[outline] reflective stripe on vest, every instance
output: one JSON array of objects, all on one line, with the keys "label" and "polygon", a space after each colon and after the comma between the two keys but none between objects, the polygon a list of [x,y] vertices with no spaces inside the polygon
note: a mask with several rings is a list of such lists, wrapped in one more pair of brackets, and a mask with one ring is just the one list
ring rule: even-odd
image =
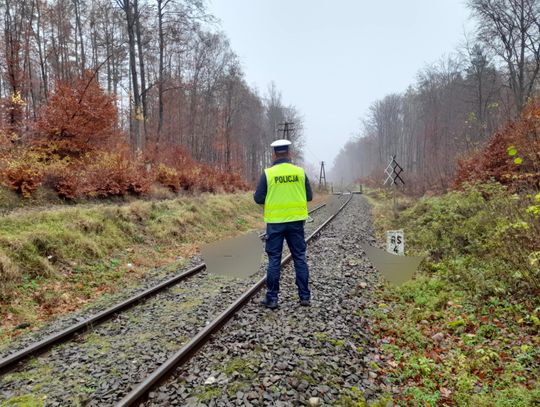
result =
[{"label": "reflective stripe on vest", "polygon": [[266,169],[265,172],[267,183],[267,191],[264,208],[264,221],[267,223],[281,223],[308,219],[308,210],[306,197],[305,176],[304,170],[301,168],[289,163],[278,164]]}]

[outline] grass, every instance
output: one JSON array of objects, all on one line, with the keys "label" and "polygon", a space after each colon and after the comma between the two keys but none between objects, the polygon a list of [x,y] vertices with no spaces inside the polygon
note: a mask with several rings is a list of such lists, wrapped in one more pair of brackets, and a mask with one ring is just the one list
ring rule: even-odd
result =
[{"label": "grass", "polygon": [[198,386],[193,389],[193,394],[202,402],[207,402],[213,399],[220,397],[222,393],[222,391],[219,387],[215,386]]},{"label": "grass", "polygon": [[[394,220],[385,193],[370,192],[379,235],[389,228],[404,228],[409,252],[428,256],[417,278],[399,287],[384,286],[378,294],[379,305],[369,311],[374,323],[373,330],[384,351],[384,362],[380,362],[380,373],[384,374],[389,385],[398,386],[402,394],[393,401],[398,405],[449,406],[503,406],[526,407],[540,404],[540,337],[539,302],[534,283],[522,284],[525,278],[534,278],[534,264],[528,262],[528,253],[537,249],[527,239],[527,233],[535,233],[537,219],[531,219],[522,208],[531,207],[531,197],[526,195],[518,197],[510,196],[498,186],[489,184],[415,202],[408,200],[402,206],[398,218]],[[493,242],[490,238],[500,229],[509,233]],[[518,232],[511,225],[520,225]],[[522,222],[528,225],[524,230]]]},{"label": "grass", "polygon": [[246,358],[233,358],[224,367],[223,372],[229,376],[230,376],[235,372],[239,374],[242,379],[250,380],[255,379],[256,375],[254,367],[258,361],[251,360]]},{"label": "grass", "polygon": [[39,398],[32,395],[26,395],[22,396],[19,396],[11,398],[10,399],[0,403],[0,407],[40,407],[45,406],[46,396],[39,397]]},{"label": "grass", "polygon": [[133,285],[150,273],[166,273],[178,268],[205,243],[237,235],[263,226],[260,207],[253,203],[250,193],[249,194],[207,195],[154,202],[136,201],[123,206],[111,205],[91,205],[45,209],[26,209],[13,212],[0,218],[0,315],[2,322],[0,326],[0,344],[5,344],[23,331],[17,328],[29,324],[33,329],[53,316],[79,309],[104,296],[113,294],[121,287]]}]

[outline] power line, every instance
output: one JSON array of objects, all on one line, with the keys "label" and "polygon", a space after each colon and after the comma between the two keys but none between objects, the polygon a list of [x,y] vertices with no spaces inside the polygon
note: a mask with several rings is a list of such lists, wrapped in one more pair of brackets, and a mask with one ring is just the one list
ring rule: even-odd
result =
[{"label": "power line", "polygon": [[323,161],[308,147],[307,143],[304,145],[305,147],[315,160],[317,162]]},{"label": "power line", "polygon": [[290,141],[291,140],[290,135],[292,133],[296,130],[294,127],[295,122],[290,122],[286,121],[278,124],[278,131],[281,131],[283,134],[283,138]]}]

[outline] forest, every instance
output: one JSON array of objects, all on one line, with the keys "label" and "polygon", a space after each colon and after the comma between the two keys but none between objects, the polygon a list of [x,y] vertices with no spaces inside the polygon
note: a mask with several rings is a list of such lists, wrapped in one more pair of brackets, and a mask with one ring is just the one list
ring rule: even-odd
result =
[{"label": "forest", "polygon": [[2,37],[0,42],[0,184],[28,199],[44,188],[58,197],[68,199],[150,194],[196,190],[209,191],[247,189],[270,160],[267,146],[276,136],[280,122],[296,121],[296,131],[288,135],[301,146],[301,120],[295,106],[284,106],[279,89],[272,82],[264,95],[247,84],[239,61],[217,21],[207,10],[206,3],[200,0],[96,0],[7,0],[0,3]]},{"label": "forest", "polygon": [[[257,307],[230,322],[240,323],[239,336],[217,336],[234,329],[213,333],[221,349],[208,359],[230,358],[215,369],[203,361],[193,375],[181,373],[171,404],[224,405],[268,405],[275,395],[283,405],[398,406],[540,406],[540,0],[466,0],[475,27],[455,52],[420,70],[409,88],[374,101],[355,136],[341,149],[328,175],[335,185],[363,184],[361,192],[341,194],[356,206],[345,208],[308,249],[314,305],[302,311],[292,284],[282,292],[282,308],[270,311],[251,300],[245,307]],[[300,110],[287,104],[273,81],[262,91],[248,84],[242,64],[205,0],[2,0],[0,10],[0,353],[16,352],[36,334],[49,333],[81,316],[113,305],[198,263],[201,246],[263,229],[261,208],[253,202],[252,190],[262,170],[271,163],[269,144],[277,138],[288,137],[294,142],[294,162],[301,162],[305,135]],[[145,375],[140,360],[160,361],[223,311],[245,287],[243,282],[209,274],[173,288],[165,296],[138,302],[147,310],[110,320],[113,329],[75,336],[74,347],[88,339],[82,352],[62,346],[15,372],[0,375],[0,405],[62,405],[83,405],[121,397]],[[397,287],[383,282],[361,246],[366,243],[382,247],[388,230],[401,230],[405,237],[405,255],[423,257],[414,278]],[[384,169],[393,155],[405,171],[400,189],[383,188]],[[330,204],[306,223],[306,232],[323,222],[332,209]],[[314,205],[330,200],[330,191],[316,190]],[[318,169],[304,163],[313,185]],[[314,84],[313,91],[324,103],[326,95]],[[282,123],[294,122],[294,132],[283,131]],[[318,57],[325,46],[312,41]],[[169,397],[162,387],[153,394]],[[198,386],[182,391],[187,382]]]},{"label": "forest", "polygon": [[[540,180],[540,140],[538,134],[538,118],[539,110],[538,79],[540,67],[540,6],[537,1],[505,0],[471,0],[466,3],[476,24],[476,32],[469,34],[463,45],[452,54],[420,70],[415,81],[405,92],[390,94],[372,104],[356,137],[352,139],[344,146],[335,160],[331,176],[337,182],[359,179],[364,183],[381,186],[383,181],[383,171],[393,155],[405,171],[406,191],[419,195],[429,192],[443,192],[465,181],[494,179],[507,184],[514,174],[522,183],[538,187]],[[521,154],[515,165],[507,161],[507,150]]]}]

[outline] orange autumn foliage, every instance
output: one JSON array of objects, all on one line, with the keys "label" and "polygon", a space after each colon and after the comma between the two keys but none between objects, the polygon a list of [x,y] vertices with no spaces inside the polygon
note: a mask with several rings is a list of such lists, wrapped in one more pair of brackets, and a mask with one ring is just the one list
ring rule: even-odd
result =
[{"label": "orange autumn foliage", "polygon": [[142,195],[148,192],[153,181],[153,177],[145,171],[142,161],[130,159],[129,153],[124,150],[110,152],[100,151],[88,154],[71,163],[62,171],[53,171],[48,174],[49,186],[55,190],[60,197],[69,199],[84,198],[100,198],[130,195]]},{"label": "orange autumn foliage", "polygon": [[41,186],[43,179],[43,172],[42,168],[34,163],[15,159],[9,159],[0,163],[0,169],[2,172],[2,183],[15,191],[27,199]]},{"label": "orange autumn foliage", "polygon": [[231,192],[250,189],[248,185],[237,172],[224,172],[217,168],[195,161],[185,149],[177,145],[149,146],[144,155],[132,153],[126,142],[127,138],[118,126],[117,112],[114,98],[105,94],[91,71],[83,76],[70,82],[58,83],[55,91],[32,127],[35,131],[33,143],[14,145],[7,128],[0,132],[0,183],[28,199],[41,185],[49,188],[65,199],[94,198],[133,195],[145,195],[149,193],[153,184],[160,184],[175,192]]},{"label": "orange autumn foliage", "polygon": [[193,160],[186,150],[178,146],[168,145],[161,147],[152,160],[154,162],[158,164],[156,172],[156,181],[167,187],[174,192],[185,191],[218,192],[222,190],[226,192],[233,192],[237,190],[248,190],[249,186],[241,177],[238,172],[228,172]]},{"label": "orange autumn foliage", "polygon": [[[521,117],[510,123],[502,130],[495,134],[484,148],[469,157],[459,161],[457,173],[454,186],[458,187],[467,182],[485,181],[493,179],[503,184],[509,185],[513,190],[517,190],[540,187],[540,102],[537,101],[528,105],[524,110]],[[509,151],[512,147],[517,151],[517,155],[510,155]]]},{"label": "orange autumn foliage", "polygon": [[100,86],[93,72],[87,71],[85,75],[70,82],[58,82],[56,88],[47,105],[43,108],[35,125],[38,145],[54,145],[58,147],[56,153],[62,156],[80,157],[88,152],[107,148],[111,143],[119,141],[121,134],[118,129],[117,110],[114,97],[106,94]]}]

